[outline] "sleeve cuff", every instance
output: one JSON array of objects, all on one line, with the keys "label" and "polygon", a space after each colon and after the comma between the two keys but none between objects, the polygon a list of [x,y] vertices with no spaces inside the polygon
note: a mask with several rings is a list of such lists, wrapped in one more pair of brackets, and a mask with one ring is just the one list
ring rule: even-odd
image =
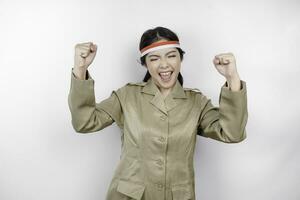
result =
[{"label": "sleeve cuff", "polygon": [[[91,80],[92,78],[88,70],[87,69],[85,80]],[[78,79],[75,75],[73,71],[74,67],[73,69],[72,67],[71,72],[73,78],[78,80]],[[84,80],[83,79],[83,81],[84,81]]]},{"label": "sleeve cuff", "polygon": [[223,90],[227,90],[231,92],[240,92],[246,89],[246,82],[242,80],[240,80],[241,86],[240,90],[238,91],[234,91],[230,90],[228,85],[227,81],[223,84],[222,88]]}]

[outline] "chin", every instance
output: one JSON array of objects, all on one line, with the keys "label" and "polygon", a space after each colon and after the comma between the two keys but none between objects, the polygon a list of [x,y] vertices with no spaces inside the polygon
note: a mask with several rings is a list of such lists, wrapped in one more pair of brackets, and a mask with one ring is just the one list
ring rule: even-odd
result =
[{"label": "chin", "polygon": [[162,81],[160,77],[158,77],[158,82],[160,86],[160,87],[168,89],[166,88],[170,88],[174,86],[176,82],[176,78],[175,80],[173,76],[170,81],[166,82],[163,81],[163,79]]}]

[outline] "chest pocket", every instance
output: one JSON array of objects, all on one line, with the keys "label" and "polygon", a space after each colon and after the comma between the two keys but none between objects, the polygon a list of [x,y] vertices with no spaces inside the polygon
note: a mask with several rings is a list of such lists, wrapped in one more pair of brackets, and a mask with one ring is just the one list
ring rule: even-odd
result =
[{"label": "chest pocket", "polygon": [[134,199],[135,200],[141,200],[144,193],[145,187],[144,185],[139,184],[124,180],[119,180],[117,188],[117,191],[128,197],[130,197]]},{"label": "chest pocket", "polygon": [[172,200],[194,200],[193,197],[192,192],[193,194],[192,189],[192,185],[184,185],[180,186],[173,186],[172,189]]}]

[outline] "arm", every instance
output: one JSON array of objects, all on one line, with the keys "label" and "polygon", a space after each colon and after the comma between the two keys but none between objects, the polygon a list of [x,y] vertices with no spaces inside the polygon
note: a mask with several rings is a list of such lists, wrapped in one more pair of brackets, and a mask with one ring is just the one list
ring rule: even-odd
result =
[{"label": "arm", "polygon": [[123,128],[123,114],[118,94],[119,90],[112,92],[109,98],[105,99],[98,103],[95,102],[94,87],[94,81],[87,70],[86,79],[84,80],[77,79],[73,72],[72,68],[71,77],[71,84],[70,91],[68,97],[68,103],[72,118],[72,124],[75,131],[79,133],[89,133],[98,131],[110,125],[115,121],[120,128]]},{"label": "arm", "polygon": [[213,106],[210,99],[208,99],[203,95],[201,100],[201,104],[200,108],[201,112],[198,123],[198,135],[211,138],[215,140],[221,141],[225,143],[235,143],[240,142],[246,138],[246,131],[245,129],[247,121],[248,116],[247,105],[247,99],[246,82],[241,80],[241,89],[237,91],[233,91],[226,87],[227,83],[222,86],[221,91],[219,98],[219,107]]}]

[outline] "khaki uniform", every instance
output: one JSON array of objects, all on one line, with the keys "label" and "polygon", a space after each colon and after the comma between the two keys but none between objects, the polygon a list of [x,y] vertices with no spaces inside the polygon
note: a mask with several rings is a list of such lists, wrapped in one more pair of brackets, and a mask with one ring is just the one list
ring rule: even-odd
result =
[{"label": "khaki uniform", "polygon": [[246,139],[246,132],[245,128],[248,116],[247,105],[246,83],[241,80],[242,86],[240,91],[230,91],[226,83],[222,86],[219,98],[219,107],[213,106],[210,100],[197,89],[183,88],[177,79],[176,84],[169,95],[164,99],[159,90],[151,78],[147,82],[129,83],[111,93],[110,97],[98,103],[95,102],[94,89],[94,82],[88,71],[86,80],[78,80],[71,72],[71,86],[68,101],[72,117],[73,128],[79,133],[89,133],[98,131],[116,122],[121,131],[121,140],[122,144],[120,161],[117,166],[106,196],[106,200],[127,200],[131,199],[140,200],[195,200],[195,192],[193,160],[196,139],[197,135],[203,136],[227,143],[236,143]]}]

